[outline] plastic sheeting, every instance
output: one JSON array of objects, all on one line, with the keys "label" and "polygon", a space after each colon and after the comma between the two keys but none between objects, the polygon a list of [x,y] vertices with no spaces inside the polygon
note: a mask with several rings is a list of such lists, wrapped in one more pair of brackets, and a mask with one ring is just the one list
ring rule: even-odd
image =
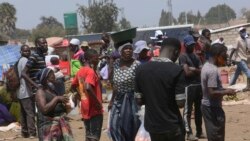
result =
[{"label": "plastic sheeting", "polygon": [[2,79],[3,73],[7,71],[9,67],[15,63],[21,56],[20,51],[20,46],[16,45],[7,45],[3,46],[0,46],[0,82]]},{"label": "plastic sheeting", "polygon": [[15,63],[20,57],[21,56],[20,51],[20,46],[16,45],[6,45],[4,46],[0,46],[0,66],[2,66],[4,64],[9,64],[11,65]]}]

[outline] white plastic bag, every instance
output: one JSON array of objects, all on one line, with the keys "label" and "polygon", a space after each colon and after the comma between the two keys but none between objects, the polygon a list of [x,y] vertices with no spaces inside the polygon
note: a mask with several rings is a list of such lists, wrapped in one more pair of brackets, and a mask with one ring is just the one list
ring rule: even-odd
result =
[{"label": "white plastic bag", "polygon": [[139,117],[140,115],[141,125],[138,131],[136,136],[135,141],[151,141],[151,139],[149,133],[145,130],[144,125],[144,120],[145,108],[146,107],[142,106],[140,111],[138,113]]}]

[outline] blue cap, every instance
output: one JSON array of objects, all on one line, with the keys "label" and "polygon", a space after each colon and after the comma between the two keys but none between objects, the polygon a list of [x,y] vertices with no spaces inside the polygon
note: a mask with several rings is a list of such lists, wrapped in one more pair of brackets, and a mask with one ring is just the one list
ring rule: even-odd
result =
[{"label": "blue cap", "polygon": [[184,37],[184,45],[187,46],[192,45],[190,44],[195,44],[195,42],[193,36],[189,35],[188,35]]}]

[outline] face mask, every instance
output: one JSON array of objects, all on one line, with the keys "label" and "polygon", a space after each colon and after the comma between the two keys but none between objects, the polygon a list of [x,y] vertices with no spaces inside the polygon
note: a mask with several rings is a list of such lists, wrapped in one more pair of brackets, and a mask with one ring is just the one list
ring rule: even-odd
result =
[{"label": "face mask", "polygon": [[240,34],[241,38],[244,38],[242,39],[248,38],[248,34],[245,32],[241,33]]}]

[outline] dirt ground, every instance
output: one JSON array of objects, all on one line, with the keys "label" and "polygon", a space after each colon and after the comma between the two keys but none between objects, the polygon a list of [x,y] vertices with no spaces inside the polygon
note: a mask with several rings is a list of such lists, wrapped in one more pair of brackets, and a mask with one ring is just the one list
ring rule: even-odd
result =
[{"label": "dirt ground", "polygon": [[[240,105],[235,104],[233,105],[222,106],[226,114],[226,141],[250,141],[250,124],[249,120],[250,114],[250,104]],[[84,141],[84,127],[79,115],[75,115],[73,116],[69,116],[73,119],[70,122],[74,136],[75,140],[78,141]],[[20,137],[20,131],[19,133],[14,131],[9,131],[7,132],[0,132],[0,141],[5,140],[24,141],[31,140],[38,140],[36,139],[25,139]],[[105,132],[105,130],[107,123],[107,114],[105,111],[104,117],[103,130],[101,138],[101,141],[110,141]],[[194,131],[194,122],[192,119],[192,125]],[[206,139],[200,139],[200,141],[206,141]],[[203,125],[204,132],[205,132],[204,123]],[[107,106],[107,103],[103,105]],[[248,97],[250,96],[244,96],[246,97],[244,98]]]}]

